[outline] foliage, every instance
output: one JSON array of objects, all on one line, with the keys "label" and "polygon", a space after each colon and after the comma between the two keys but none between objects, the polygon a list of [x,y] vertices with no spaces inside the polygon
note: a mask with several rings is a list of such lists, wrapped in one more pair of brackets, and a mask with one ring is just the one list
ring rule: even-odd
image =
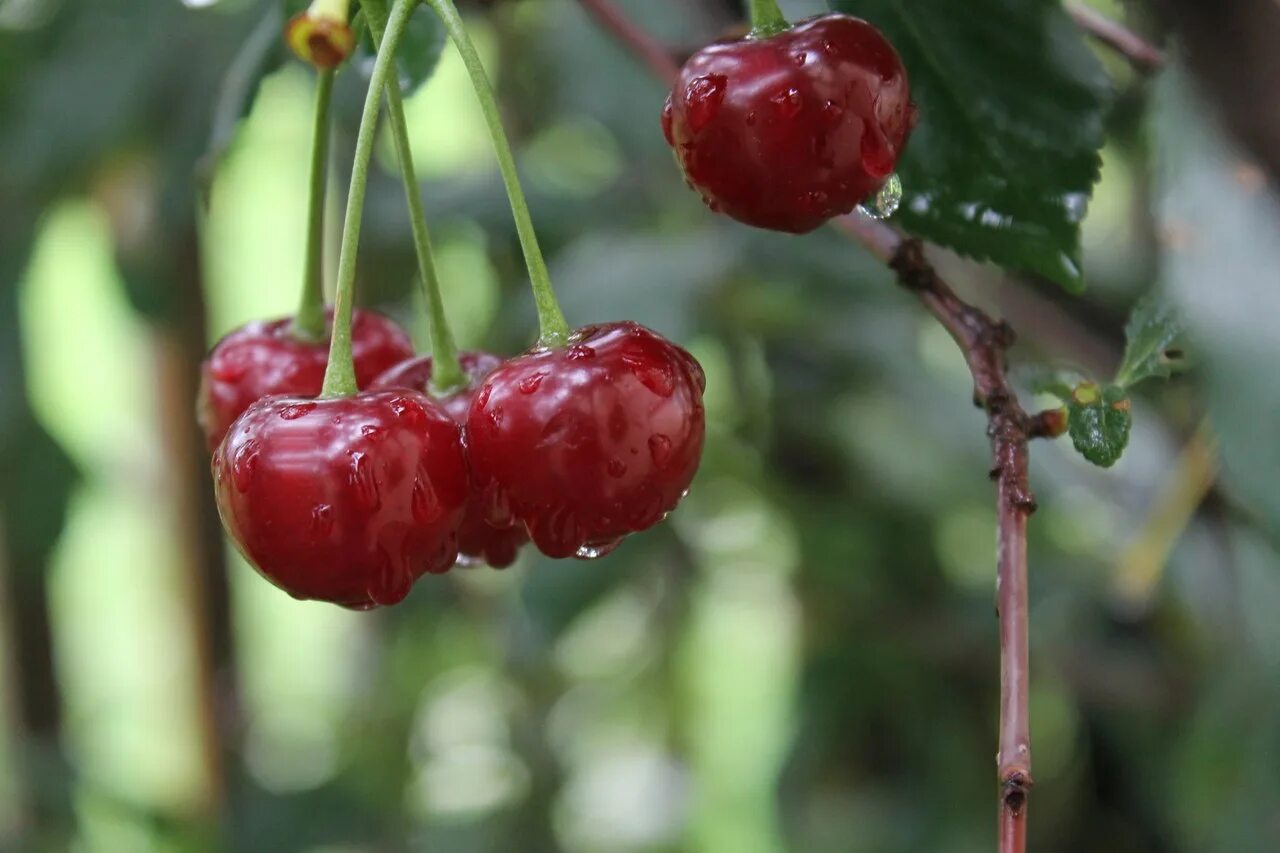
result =
[{"label": "foliage", "polygon": [[1147,295],[1135,306],[1125,330],[1127,342],[1124,359],[1114,381],[1123,388],[1128,388],[1150,378],[1170,378],[1175,372],[1186,369],[1185,353],[1173,346],[1183,332],[1183,325],[1170,304],[1160,301],[1153,295]]},{"label": "foliage", "polygon": [[905,60],[921,119],[899,167],[905,190],[899,221],[911,232],[975,258],[1042,275],[1075,292],[1084,287],[1079,230],[1099,170],[1104,110],[1110,98],[1099,65],[1055,0],[985,0],[963,3],[941,0],[842,0],[833,7],[873,22],[888,35]]},{"label": "foliage", "polygon": [[1128,444],[1132,427],[1131,403],[1122,387],[1111,385],[1100,387],[1091,383],[1083,383],[1074,389],[1068,407],[1068,429],[1075,449],[1088,460],[1099,467],[1108,468],[1117,462]]},{"label": "foliage", "polygon": [[[681,183],[657,127],[663,91],[570,2],[472,3],[472,24],[501,50],[495,66],[539,230],[573,323],[634,317],[689,345],[708,369],[708,460],[685,505],[664,525],[595,564],[527,559],[506,573],[466,570],[420,585],[399,609],[352,615],[289,601],[230,557],[231,602],[201,596],[191,553],[207,547],[178,516],[170,483],[208,475],[175,449],[189,410],[164,403],[156,378],[194,370],[162,344],[193,323],[215,337],[240,321],[293,308],[311,73],[264,38],[276,0],[190,8],[176,0],[63,0],[40,26],[0,36],[0,455],[5,613],[51,614],[47,659],[22,635],[0,699],[25,699],[39,661],[55,660],[64,712],[49,725],[63,761],[36,761],[32,723],[3,716],[0,744],[0,849],[214,849],[651,850],[972,851],[991,847],[991,741],[996,686],[989,450],[955,347],[875,261],[833,232],[792,240],[711,218]],[[1021,278],[1008,300],[987,270],[960,267],[975,293],[1007,310],[1023,342],[1013,358],[1078,358],[1089,366],[1049,383],[1066,400],[1085,381],[1101,390],[1075,417],[1104,438],[1089,451],[1103,461],[1118,453],[1121,395],[1141,407],[1126,464],[1096,472],[1061,443],[1034,445],[1033,722],[1037,784],[1034,850],[1148,853],[1280,850],[1273,810],[1280,797],[1276,636],[1277,343],[1272,332],[1277,208],[1265,182],[1240,182],[1239,163],[1177,75],[1119,100],[1138,116],[1111,126],[1102,203],[1079,223],[1096,172],[1107,100],[1078,36],[1048,0],[871,0],[841,5],[886,27],[912,67],[924,118],[902,173],[909,193],[898,223],[966,254],[1078,286],[1063,256],[1098,285],[1064,305]],[[517,239],[486,146],[474,144],[423,185],[451,304],[472,346],[519,352],[534,336]],[[1210,509],[1196,516],[1127,610],[1114,606],[1112,584],[1154,497],[1176,491],[1180,439],[1199,423],[1207,403],[1226,468]],[[386,170],[373,178],[361,267],[362,298],[408,321],[413,262],[401,188]],[[1166,242],[1159,263],[1121,239],[1130,211],[1146,211],[1151,154],[1136,130],[1150,113],[1160,146],[1163,233],[1195,232],[1197,253]],[[462,130],[473,103],[445,52],[434,78],[417,93],[415,134]],[[724,3],[698,4],[707,17],[669,13],[678,4],[626,0],[626,11],[672,44],[699,44],[719,34]],[[1168,368],[1170,304],[1184,319],[1198,371],[1178,383],[1137,383]],[[200,158],[211,149],[203,279],[190,271]],[[198,693],[198,650],[234,636],[209,695]],[[94,214],[51,245],[51,225],[70,200]],[[1139,304],[1123,356],[1125,313],[1160,278],[1166,302]],[[47,844],[14,834],[24,798]],[[74,809],[48,809],[47,777],[73,792]],[[91,395],[109,380],[140,395],[112,405]],[[335,160],[348,161],[352,122],[340,109]],[[127,373],[89,355],[108,343]],[[51,268],[23,272],[35,244]],[[984,210],[1012,218],[1006,228],[983,224]],[[224,796],[201,797],[208,776]]]}]

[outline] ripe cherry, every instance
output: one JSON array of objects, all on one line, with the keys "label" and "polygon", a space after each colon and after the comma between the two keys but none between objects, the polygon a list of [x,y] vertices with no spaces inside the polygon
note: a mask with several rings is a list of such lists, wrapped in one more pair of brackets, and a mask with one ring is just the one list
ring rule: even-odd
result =
[{"label": "ripe cherry", "polygon": [[815,17],[770,37],[725,40],[697,51],[683,66],[663,111],[663,130],[688,180],[710,208],[753,226],[795,233],[809,232],[834,216],[846,213],[879,190],[893,172],[916,118],[902,61],[888,40],[868,22],[850,16],[833,14]]},{"label": "ripe cherry", "polygon": [[596,557],[613,549],[625,535],[651,527],[673,509],[688,489],[699,464],[704,439],[703,372],[691,355],[654,332],[633,322],[589,326],[572,334],[568,346],[554,349],[536,348],[505,363],[491,373],[474,400],[467,421],[467,440],[473,474],[482,494],[490,523],[499,525],[524,524],[538,549],[551,557]]},{"label": "ripe cherry", "polygon": [[296,598],[321,600],[360,610],[400,602],[421,574],[447,572],[457,558],[457,533],[470,487],[459,426],[432,400],[411,391],[363,392],[351,398],[319,399],[276,396],[256,401],[234,424],[212,457],[217,505],[224,525],[244,554],[263,576]]},{"label": "ripe cherry", "polygon": [[[519,548],[529,539],[524,528],[518,525],[499,528],[488,523],[483,505],[477,492],[473,494],[468,503],[458,535],[460,560],[483,562],[495,568],[507,567],[515,561]],[[458,356],[468,381],[465,387],[437,401],[460,426],[465,424],[474,398],[485,378],[504,363],[500,357],[482,352],[463,352]],[[400,362],[374,380],[369,388],[384,390],[408,388],[425,394],[429,391],[433,373],[433,361],[429,355]]]},{"label": "ripe cherry", "polygon": [[[312,398],[320,393],[327,364],[329,347],[328,336],[323,341],[309,342],[294,335],[291,318],[252,322],[230,333],[217,343],[202,366],[197,412],[209,449],[215,449],[231,425],[252,403],[265,396],[283,394]],[[356,311],[353,318],[352,349],[358,383],[362,388],[388,367],[411,356],[414,351],[410,337],[391,320],[373,312]],[[329,311],[328,322],[331,330],[332,315]]]}]

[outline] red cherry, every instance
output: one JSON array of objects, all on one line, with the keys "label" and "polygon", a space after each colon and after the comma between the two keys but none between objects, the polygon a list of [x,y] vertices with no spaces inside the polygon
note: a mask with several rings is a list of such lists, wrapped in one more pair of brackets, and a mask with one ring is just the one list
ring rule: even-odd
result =
[{"label": "red cherry", "polygon": [[879,190],[894,169],[915,121],[906,72],[897,53],[885,37],[869,23],[847,15],[830,14],[809,19],[771,37],[725,40],[699,50],[685,63],[669,97],[662,118],[664,133],[689,181],[710,208],[753,226],[797,233],[809,232],[831,218],[848,212]]},{"label": "red cherry", "polygon": [[421,574],[447,572],[457,558],[457,531],[470,487],[459,427],[440,406],[412,391],[362,393],[350,398],[321,399],[275,396],[256,401],[234,424],[211,458],[217,502],[222,522],[248,560],[269,580],[296,598],[321,600],[360,610],[400,602]]},{"label": "red cherry", "polygon": [[[474,492],[469,500],[458,535],[460,562],[483,562],[494,568],[505,568],[515,561],[520,547],[529,539],[525,531],[519,524],[500,528],[489,524],[478,492]],[[485,352],[465,352],[458,355],[468,382],[466,387],[437,401],[459,425],[464,425],[476,393],[484,379],[504,362],[500,357]],[[433,365],[431,356],[423,356],[402,362],[394,366],[374,380],[369,388],[387,390],[405,388],[429,394]]]},{"label": "red cherry", "polygon": [[483,495],[490,522],[497,524],[523,523],[538,549],[551,557],[595,557],[612,550],[626,535],[653,526],[675,507],[689,487],[699,463],[704,439],[703,372],[691,355],[654,332],[633,322],[589,326],[574,333],[567,348],[536,348],[503,364],[490,375],[472,404],[467,423],[467,440],[473,475]]},{"label": "red cherry", "polygon": [[[321,342],[305,342],[292,333],[292,318],[252,322],[230,333],[217,343],[202,366],[197,412],[209,449],[215,449],[234,420],[254,402],[265,396],[281,394],[303,397],[317,396],[321,390],[329,352],[328,336]],[[374,312],[356,310],[353,315],[352,350],[358,384],[362,388],[386,368],[412,355],[414,350],[409,336],[392,321]],[[328,321],[331,330],[332,314],[329,310]]]}]

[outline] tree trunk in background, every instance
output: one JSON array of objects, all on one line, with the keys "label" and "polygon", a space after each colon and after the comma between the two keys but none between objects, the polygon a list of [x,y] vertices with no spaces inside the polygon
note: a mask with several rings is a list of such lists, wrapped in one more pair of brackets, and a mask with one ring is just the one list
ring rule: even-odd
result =
[{"label": "tree trunk in background", "polygon": [[27,264],[36,229],[35,220],[0,209],[0,385],[4,392],[0,401],[0,582],[1,630],[13,717],[10,721],[15,769],[18,774],[17,849],[29,849],[38,842],[42,849],[62,849],[69,840],[55,835],[70,826],[70,770],[61,751],[62,697],[55,666],[47,580],[49,557],[64,525],[67,501],[78,475],[71,460],[36,420],[27,400],[21,333],[18,324],[18,284]]},{"label": "tree trunk in background", "polygon": [[13,572],[2,524],[0,523],[0,628],[5,657],[0,672],[8,681],[4,686],[10,729],[8,734],[13,754],[16,791],[12,825],[0,825],[0,849],[20,849],[37,836],[53,842],[50,832],[65,825],[64,819],[69,809],[69,781],[59,742],[62,713],[61,693],[54,671],[52,637],[44,569]]},{"label": "tree trunk in background", "polygon": [[157,327],[154,342],[158,404],[158,429],[168,463],[166,488],[181,557],[182,592],[194,651],[207,798],[204,811],[211,820],[220,816],[226,799],[227,771],[240,727],[230,596],[222,534],[209,480],[208,455],[194,415],[199,382],[199,368],[205,353],[205,318],[200,257],[193,223],[175,254],[172,285],[180,290],[171,303],[175,308],[167,324]]}]

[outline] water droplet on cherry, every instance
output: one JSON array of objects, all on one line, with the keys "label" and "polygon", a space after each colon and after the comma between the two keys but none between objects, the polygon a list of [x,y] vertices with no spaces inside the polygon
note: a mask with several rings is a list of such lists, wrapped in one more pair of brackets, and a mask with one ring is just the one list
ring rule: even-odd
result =
[{"label": "water droplet on cherry", "polygon": [[545,371],[538,371],[523,378],[518,384],[518,388],[521,394],[528,395],[534,394],[538,389],[547,375]]},{"label": "water droplet on cherry", "polygon": [[484,490],[481,496],[481,501],[485,511],[485,519],[491,525],[500,529],[505,529],[512,526],[514,519],[514,515],[508,494],[494,483],[490,483]]},{"label": "water droplet on cherry", "polygon": [[882,130],[875,121],[865,123],[861,144],[861,160],[863,168],[870,176],[876,179],[884,178],[893,172],[896,159],[896,152]]},{"label": "water droplet on cherry", "polygon": [[366,453],[359,451],[351,453],[351,465],[349,475],[349,483],[352,488],[352,493],[358,505],[367,510],[378,510],[381,506],[381,496],[373,466]]},{"label": "water droplet on cherry", "polygon": [[602,543],[596,543],[586,544],[582,546],[575,552],[574,557],[581,560],[593,560],[606,556],[616,550],[622,543],[623,539],[620,538]]},{"label": "water droplet on cherry", "polygon": [[316,403],[303,403],[283,406],[278,413],[280,418],[284,420],[295,420],[302,417],[315,409]]},{"label": "water droplet on cherry", "polygon": [[623,362],[646,388],[658,396],[666,398],[672,395],[675,385],[675,379],[669,366],[660,362],[655,362],[641,353],[625,353],[622,357]]},{"label": "water droplet on cherry", "polygon": [[411,510],[414,518],[418,523],[426,525],[432,523],[438,519],[441,511],[440,503],[425,471],[420,469],[414,481],[411,499]]},{"label": "water droplet on cherry", "polygon": [[775,106],[780,117],[785,120],[792,119],[800,113],[804,105],[803,98],[799,90],[795,87],[789,87],[772,96],[770,100]]},{"label": "water droplet on cherry", "polygon": [[328,537],[333,527],[333,507],[328,504],[318,504],[312,509],[310,527],[310,532],[313,540],[320,540]]},{"label": "water droplet on cherry", "polygon": [[895,173],[890,175],[884,184],[872,199],[859,205],[859,210],[866,215],[876,219],[885,219],[893,215],[900,207],[903,194],[903,187],[900,177]]},{"label": "water droplet on cherry", "polygon": [[714,118],[719,111],[724,98],[728,78],[720,74],[711,74],[696,78],[689,83],[685,93],[685,117],[690,130],[695,134],[700,133]]},{"label": "water droplet on cherry", "polygon": [[248,491],[252,484],[255,477],[260,456],[259,442],[250,438],[238,451],[232,465],[232,475],[234,484],[239,492],[244,493]]},{"label": "water droplet on cherry", "polygon": [[650,436],[648,443],[651,457],[655,465],[660,469],[664,467],[669,460],[671,455],[672,445],[670,438],[661,433]]}]

